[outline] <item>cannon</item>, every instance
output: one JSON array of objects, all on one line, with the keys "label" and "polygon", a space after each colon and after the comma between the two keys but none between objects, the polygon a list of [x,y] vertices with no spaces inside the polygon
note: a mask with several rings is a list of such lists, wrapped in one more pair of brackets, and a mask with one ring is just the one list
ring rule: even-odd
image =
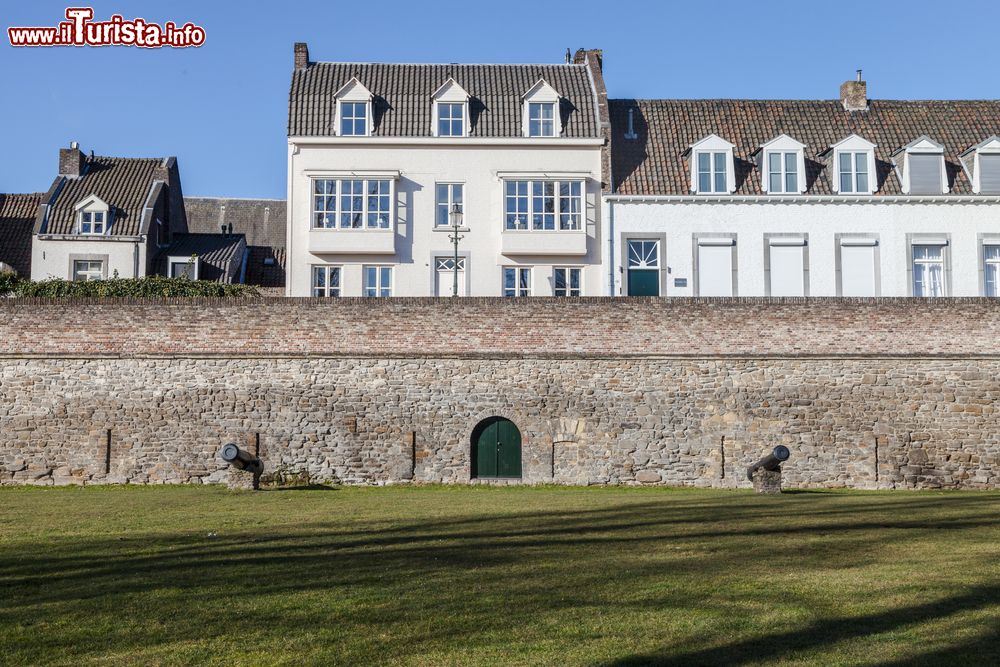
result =
[{"label": "cannon", "polygon": [[[249,453],[243,450],[235,443],[228,443],[222,447],[219,453],[220,457],[237,471],[241,471],[252,475],[252,488],[256,491],[259,487],[259,481],[263,471],[263,464],[260,458]],[[229,487],[243,486],[243,484],[231,482]],[[242,475],[231,476],[231,478],[242,478]]]},{"label": "cannon", "polygon": [[752,481],[754,473],[759,470],[763,470],[775,472],[780,472],[781,464],[788,460],[791,451],[783,445],[779,445],[774,448],[771,453],[765,456],[756,462],[747,469],[747,478]]}]

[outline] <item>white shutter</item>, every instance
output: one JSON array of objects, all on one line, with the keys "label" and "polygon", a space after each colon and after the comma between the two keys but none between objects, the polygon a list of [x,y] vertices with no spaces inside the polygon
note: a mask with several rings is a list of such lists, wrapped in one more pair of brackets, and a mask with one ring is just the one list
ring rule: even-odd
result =
[{"label": "white shutter", "polygon": [[[772,240],[769,248],[770,256],[770,294],[775,297],[788,296],[805,296],[804,267],[804,256],[805,246],[803,240],[779,238]],[[796,245],[790,244],[797,241]]]},{"label": "white shutter", "polygon": [[709,245],[703,244],[699,239],[698,252],[698,296],[733,296],[732,284],[733,280],[732,272],[733,244],[732,239],[726,239],[727,244],[715,243]]},{"label": "white shutter", "polygon": [[979,156],[980,166],[980,192],[986,194],[996,194],[1000,193],[1000,155],[986,155],[982,154]]},{"label": "white shutter", "polygon": [[908,156],[909,166],[909,194],[943,194],[941,172],[943,156],[934,154],[912,154]]},{"label": "white shutter", "polygon": [[872,243],[864,245],[857,244],[844,240],[841,245],[841,294],[846,297],[871,297],[876,296],[876,286],[875,245]]}]

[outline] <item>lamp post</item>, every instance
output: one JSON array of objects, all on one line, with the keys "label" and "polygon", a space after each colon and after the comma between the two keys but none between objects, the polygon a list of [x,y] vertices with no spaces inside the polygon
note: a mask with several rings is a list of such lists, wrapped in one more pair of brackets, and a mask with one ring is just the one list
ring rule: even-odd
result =
[{"label": "lamp post", "polygon": [[459,241],[465,237],[459,234],[463,219],[462,205],[456,202],[452,204],[449,214],[451,225],[453,231],[449,238],[452,242],[454,247],[453,268],[453,297],[458,297],[458,282],[459,260],[458,247]]}]

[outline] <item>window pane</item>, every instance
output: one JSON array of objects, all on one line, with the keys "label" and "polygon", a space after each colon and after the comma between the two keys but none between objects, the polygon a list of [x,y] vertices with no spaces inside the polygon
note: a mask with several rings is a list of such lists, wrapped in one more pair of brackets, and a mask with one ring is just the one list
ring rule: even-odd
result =
[{"label": "window pane", "polygon": [[711,174],[707,172],[699,173],[698,192],[711,192]]},{"label": "window pane", "polygon": [[773,152],[768,154],[769,172],[781,172],[781,154],[779,153]]},{"label": "window pane", "polygon": [[703,153],[698,153],[698,168],[699,172],[706,172],[710,171],[710,154],[702,152]]},{"label": "window pane", "polygon": [[790,193],[794,193],[798,192],[797,179],[797,175],[795,171],[791,171],[786,174],[785,192]]},{"label": "window pane", "polygon": [[842,173],[840,176],[840,191],[846,193],[850,193],[854,191],[853,186],[853,181],[852,177],[850,173]]},{"label": "window pane", "polygon": [[852,171],[851,165],[852,159],[850,153],[839,153],[839,164],[840,162],[839,170],[841,174],[848,173]]},{"label": "window pane", "polygon": [[714,161],[714,167],[715,171],[720,172],[725,172],[725,160],[726,156],[725,153],[713,153]]},{"label": "window pane", "polygon": [[785,153],[785,170],[788,172],[797,172],[797,164],[796,155],[794,152]]},{"label": "window pane", "polygon": [[777,173],[773,174],[770,174],[769,179],[768,191],[771,192],[778,193],[782,192],[782,182],[781,175]]},{"label": "window pane", "polygon": [[723,193],[727,192],[726,179],[726,175],[724,170],[715,174],[715,193]]}]

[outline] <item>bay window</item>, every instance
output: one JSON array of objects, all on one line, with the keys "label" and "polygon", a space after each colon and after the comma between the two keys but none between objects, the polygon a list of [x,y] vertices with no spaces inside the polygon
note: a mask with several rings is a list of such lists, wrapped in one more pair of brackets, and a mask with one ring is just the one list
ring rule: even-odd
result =
[{"label": "bay window", "polygon": [[392,217],[391,203],[392,193],[391,181],[387,179],[313,179],[313,206],[312,227],[319,229],[329,229],[338,227],[342,229],[390,229]]},{"label": "bay window", "polygon": [[577,231],[582,229],[583,194],[583,185],[581,181],[545,181],[511,180],[505,182],[505,229],[509,231],[529,230],[538,231]]}]

